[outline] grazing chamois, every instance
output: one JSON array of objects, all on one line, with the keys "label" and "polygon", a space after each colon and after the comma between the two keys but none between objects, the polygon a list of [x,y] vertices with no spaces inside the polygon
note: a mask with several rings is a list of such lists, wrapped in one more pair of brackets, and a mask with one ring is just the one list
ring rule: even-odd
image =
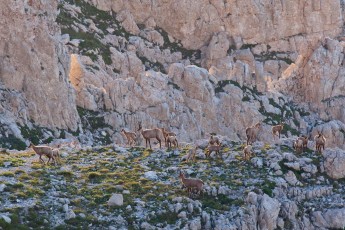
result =
[{"label": "grazing chamois", "polygon": [[178,147],[178,142],[176,136],[167,136],[166,139],[167,143],[167,147],[169,148],[173,147],[171,146],[174,145],[174,148]]},{"label": "grazing chamois", "polygon": [[203,189],[204,182],[202,180],[194,178],[185,178],[185,175],[180,171],[179,177],[182,183],[187,189],[187,191],[190,198],[192,191],[197,191],[198,194],[201,194]]}]

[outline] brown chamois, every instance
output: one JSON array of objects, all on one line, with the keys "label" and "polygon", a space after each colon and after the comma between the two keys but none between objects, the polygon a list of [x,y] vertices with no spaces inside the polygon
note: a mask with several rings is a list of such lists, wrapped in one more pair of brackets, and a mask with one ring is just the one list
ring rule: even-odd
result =
[{"label": "brown chamois", "polygon": [[258,133],[261,127],[261,123],[259,122],[257,123],[253,126],[246,128],[247,145],[251,144],[256,140],[257,136]]},{"label": "brown chamois", "polygon": [[156,138],[159,143],[161,149],[161,141],[160,136],[163,135],[161,129],[157,128],[151,129],[142,129],[141,123],[139,123],[139,127],[137,131],[140,131],[141,129],[141,133],[144,138],[146,142],[146,147],[147,149],[147,144],[148,142],[151,150],[152,148],[150,142],[151,137],[152,138]]},{"label": "brown chamois", "polygon": [[325,147],[326,139],[322,133],[321,132],[317,132],[319,133],[314,137],[314,139],[316,146],[316,151],[321,153],[323,148],[324,151]]},{"label": "brown chamois", "polygon": [[302,135],[302,136],[298,138],[298,140],[302,140],[303,144],[303,150],[306,150],[307,149],[308,141],[308,137],[304,135]]},{"label": "brown chamois", "polygon": [[60,153],[58,148],[54,148],[52,151],[52,154],[57,162],[60,164],[61,164],[61,160]]},{"label": "brown chamois", "polygon": [[178,149],[178,142],[176,136],[168,136],[166,137],[167,147],[170,148],[171,148],[173,143],[174,147],[175,148],[177,147]]},{"label": "brown chamois", "polygon": [[195,162],[196,152],[196,147],[192,147],[194,148],[189,149],[187,154],[186,157],[186,162],[189,162],[191,160]]},{"label": "brown chamois", "polygon": [[202,180],[194,178],[185,178],[185,175],[180,171],[179,177],[182,183],[187,189],[188,194],[190,197],[193,190],[194,190],[198,192],[198,194],[201,194],[203,189],[204,182]]},{"label": "brown chamois", "polygon": [[250,158],[252,155],[252,146],[250,145],[248,145],[244,147],[243,152],[243,159],[247,161],[251,159]]},{"label": "brown chamois", "polygon": [[304,146],[303,139],[298,138],[298,139],[293,142],[293,147],[296,151],[297,153],[301,153],[303,150]]},{"label": "brown chamois", "polygon": [[127,140],[127,145],[131,146],[134,142],[135,145],[135,140],[137,136],[136,133],[132,132],[128,131],[130,132],[128,132],[123,129],[122,128],[121,133],[123,133],[124,134]]},{"label": "brown chamois", "polygon": [[212,145],[216,145],[214,144],[220,145],[220,141],[218,137],[212,134],[211,135],[209,141],[209,143],[207,144]]},{"label": "brown chamois", "polygon": [[168,147],[167,138],[169,136],[175,136],[177,135],[173,132],[170,132],[166,130],[164,129],[166,128],[161,128],[161,132],[162,131],[165,142],[165,146]]},{"label": "brown chamois", "polygon": [[[274,140],[277,135],[279,139],[284,126],[284,123],[283,122],[279,124],[272,127],[272,133],[274,138]],[[278,136],[277,134],[278,131]]]},{"label": "brown chamois", "polygon": [[218,157],[219,152],[221,148],[221,145],[209,145],[207,148],[208,152],[206,153],[206,157],[210,157],[211,153],[214,151]]},{"label": "brown chamois", "polygon": [[46,155],[44,156],[48,157],[48,161],[47,164],[52,160],[56,166],[56,160],[55,158],[56,152],[57,151],[52,148],[48,146],[35,146],[34,144],[30,143],[29,148],[32,148],[39,156],[39,161],[44,163],[45,165],[45,161],[42,159],[42,155]]}]

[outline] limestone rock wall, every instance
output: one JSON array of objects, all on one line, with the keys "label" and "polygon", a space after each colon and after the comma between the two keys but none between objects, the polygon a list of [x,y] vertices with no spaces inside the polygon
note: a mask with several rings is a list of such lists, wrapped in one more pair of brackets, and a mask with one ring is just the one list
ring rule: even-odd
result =
[{"label": "limestone rock wall", "polygon": [[345,77],[344,79],[345,69],[343,65],[344,59],[344,52],[345,42],[334,39],[327,38],[324,42],[317,47],[306,62],[300,61],[297,62],[288,67],[283,73],[281,79],[277,80],[273,87],[280,91],[294,96],[294,99],[298,102],[306,102],[310,104],[311,109],[319,114],[321,119],[326,120],[336,119],[345,122],[345,114],[344,101]]},{"label": "limestone rock wall", "polygon": [[[160,125],[179,130],[183,138],[197,138],[209,132],[216,132],[237,140],[244,139],[244,127],[266,118],[264,130],[268,131],[283,114],[291,129],[307,133],[311,129],[298,112],[284,106],[291,98],[298,103],[307,102],[305,108],[319,113],[322,120],[339,120],[340,124],[345,122],[342,93],[344,85],[342,76],[343,44],[339,36],[343,23],[342,1],[235,1],[134,1],[116,1],[90,0],[77,4],[61,1],[58,11],[58,3],[41,1],[7,2],[2,0],[6,7],[1,9],[3,14],[0,47],[3,52],[0,64],[1,72],[0,78],[4,86],[19,93],[23,97],[20,109],[25,105],[25,115],[18,115],[18,120],[26,121],[31,120],[41,126],[76,129],[80,120],[75,105],[86,109],[106,111],[106,122],[114,128],[125,127],[135,128],[140,119],[148,126]],[[89,16],[96,11],[84,3],[90,2],[102,10],[113,12],[103,18]],[[78,39],[79,33],[92,35],[89,42],[96,44],[96,48],[78,47],[84,39]],[[345,142],[342,132],[338,129],[337,140],[330,142],[332,146]],[[63,23],[58,25],[55,21],[57,14],[63,11]],[[61,36],[59,27],[70,33]],[[190,49],[199,49],[192,56]]]},{"label": "limestone rock wall", "polygon": [[[135,24],[142,24],[149,28],[160,27],[167,31],[170,39],[181,41],[186,49],[201,49],[202,66],[219,79],[233,79],[239,81],[243,81],[248,85],[256,86],[261,92],[277,89],[293,97],[296,102],[309,102],[309,106],[313,111],[321,114],[321,119],[326,120],[338,119],[344,122],[344,111],[339,105],[343,104],[341,90],[344,84],[341,77],[342,71],[341,67],[343,51],[342,43],[328,39],[324,42],[325,37],[336,38],[343,30],[343,1],[322,1],[318,0],[306,1],[268,1],[264,0],[242,1],[231,0],[227,1],[215,0],[190,1],[185,0],[171,1],[139,1],[135,0],[121,1],[87,0],[102,10],[118,12],[121,16],[125,11],[128,19],[123,23],[124,27],[136,34]],[[277,82],[284,82],[282,87],[276,86]],[[250,77],[252,73],[256,73],[254,77]],[[284,83],[287,78],[288,83]]]},{"label": "limestone rock wall", "polygon": [[69,57],[63,44],[59,42],[60,36],[60,31],[55,21],[57,13],[57,5],[56,1],[19,1],[1,0],[0,38],[0,80],[4,87],[13,90],[20,92],[26,104],[21,106],[18,110],[26,110],[25,115],[19,115],[16,119],[32,120],[37,124],[42,126],[49,127],[67,128],[75,130],[79,119],[75,105],[75,93],[68,81]]},{"label": "limestone rock wall", "polygon": [[319,1],[321,0],[285,1],[251,0],[246,1],[232,0],[201,0],[151,1],[147,0],[143,1],[133,0],[126,1],[120,0],[114,0],[110,1],[102,0],[88,0],[102,10],[112,10],[116,12],[126,11],[133,16],[136,22],[142,24],[154,21],[156,25],[165,29],[170,34],[177,39],[181,40],[183,45],[187,48],[193,49],[197,49],[207,44],[214,33],[222,31],[226,32],[234,39],[240,38],[244,44],[248,44],[269,43],[269,42],[288,38],[300,34],[306,35],[319,33],[322,37],[324,32],[329,35],[334,35],[340,32],[343,23],[341,1]]}]

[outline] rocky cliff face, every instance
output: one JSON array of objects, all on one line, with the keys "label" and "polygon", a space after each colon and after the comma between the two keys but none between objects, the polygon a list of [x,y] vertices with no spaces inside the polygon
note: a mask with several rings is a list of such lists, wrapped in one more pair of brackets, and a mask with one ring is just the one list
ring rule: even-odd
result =
[{"label": "rocky cliff face", "polygon": [[[166,1],[162,2],[142,1],[96,1],[61,1],[57,4],[36,2],[10,3],[3,11],[7,17],[3,19],[3,54],[1,73],[2,85],[20,95],[20,103],[6,102],[9,107],[17,108],[8,113],[7,123],[20,123],[19,129],[12,127],[8,132],[23,140],[20,131],[21,127],[36,125],[55,129],[50,134],[55,137],[61,136],[59,129],[70,129],[85,143],[96,144],[95,140],[122,142],[123,138],[118,131],[124,127],[134,130],[141,121],[145,127],[163,126],[176,132],[185,140],[192,140],[214,132],[225,135],[236,141],[244,139],[244,128],[260,120],[265,122],[263,132],[270,132],[270,126],[284,120],[288,125],[284,134],[288,136],[304,133],[313,135],[321,129],[328,133],[328,146],[344,147],[343,127],[345,122],[342,91],[344,84],[342,76],[343,44],[341,37],[343,18],[342,1],[332,1],[328,4],[320,1],[281,2],[211,1]],[[261,135],[262,140],[272,142],[271,136]]]},{"label": "rocky cliff face", "polygon": [[112,10],[120,14],[125,14],[125,28],[134,33],[138,34],[138,30],[133,26],[133,20],[138,24],[152,24],[163,28],[172,36],[181,41],[184,47],[191,49],[199,49],[203,46],[207,45],[214,33],[225,32],[233,41],[233,45],[240,41],[244,44],[267,44],[274,41],[293,39],[294,36],[303,34],[306,40],[312,37],[323,37],[325,33],[329,36],[337,35],[342,29],[343,22],[342,11],[342,1],[321,1],[317,0],[309,1],[273,1],[259,0],[255,1],[215,0],[190,1],[186,0],[170,1],[136,1],[138,0],[120,1],[88,0],[100,9],[107,11]]},{"label": "rocky cliff face", "polygon": [[[59,42],[60,32],[59,28],[55,21],[57,14],[57,6],[56,2],[38,1],[11,1],[1,0],[1,15],[0,48],[1,52],[0,65],[0,74],[1,84],[6,88],[18,94],[17,99],[4,98],[11,108],[10,111],[15,122],[19,122],[24,125],[31,119],[38,125],[46,127],[76,130],[79,119],[75,106],[75,95],[74,90],[68,82],[69,56],[65,47]],[[21,103],[15,102],[15,100],[23,101]]]}]

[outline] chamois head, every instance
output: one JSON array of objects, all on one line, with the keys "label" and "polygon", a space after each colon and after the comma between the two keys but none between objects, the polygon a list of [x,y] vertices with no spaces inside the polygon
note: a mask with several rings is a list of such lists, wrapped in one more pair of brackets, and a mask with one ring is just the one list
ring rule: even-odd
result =
[{"label": "chamois head", "polygon": [[180,169],[179,173],[179,177],[180,179],[184,178],[184,175]]},{"label": "chamois head", "polygon": [[261,123],[259,122],[255,124],[255,126],[256,128],[260,128],[261,127]]},{"label": "chamois head", "polygon": [[142,128],[141,122],[139,122],[139,127],[137,131],[140,131]]}]

